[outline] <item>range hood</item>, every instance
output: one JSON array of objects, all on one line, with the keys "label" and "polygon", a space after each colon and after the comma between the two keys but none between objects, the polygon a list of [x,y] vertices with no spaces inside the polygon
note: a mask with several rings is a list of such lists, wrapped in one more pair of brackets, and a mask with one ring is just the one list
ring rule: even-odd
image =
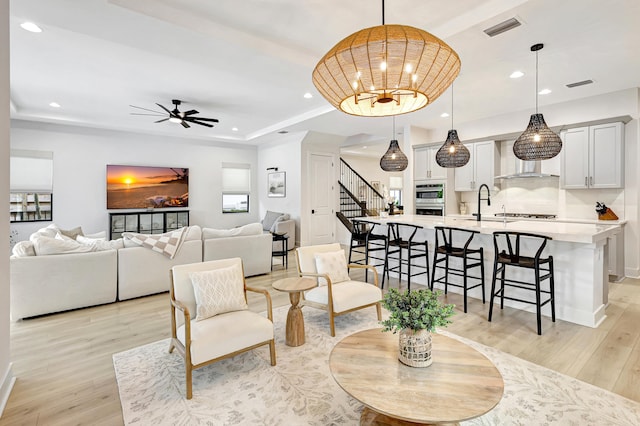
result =
[{"label": "range hood", "polygon": [[516,172],[512,174],[503,175],[494,177],[497,179],[503,179],[526,178],[556,177],[559,176],[547,173],[542,173],[541,160],[533,161],[527,161],[516,158]]}]

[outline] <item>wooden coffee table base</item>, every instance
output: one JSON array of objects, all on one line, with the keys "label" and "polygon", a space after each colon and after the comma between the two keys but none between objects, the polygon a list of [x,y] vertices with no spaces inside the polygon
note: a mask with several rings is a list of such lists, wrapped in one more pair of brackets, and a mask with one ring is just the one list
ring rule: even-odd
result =
[{"label": "wooden coffee table base", "polygon": [[[424,423],[417,423],[396,419],[377,412],[365,406],[361,414],[360,422],[360,426],[423,426],[434,425],[436,424]],[[437,426],[459,426],[459,423],[438,423]]]}]

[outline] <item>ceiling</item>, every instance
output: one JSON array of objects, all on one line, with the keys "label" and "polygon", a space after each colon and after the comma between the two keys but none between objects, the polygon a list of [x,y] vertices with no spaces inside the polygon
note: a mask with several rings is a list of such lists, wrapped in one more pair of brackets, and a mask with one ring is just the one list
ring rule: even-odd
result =
[{"label": "ceiling", "polygon": [[[309,130],[345,136],[348,144],[357,145],[386,141],[392,136],[392,118],[353,117],[333,109],[315,89],[310,78],[316,63],[333,45],[356,30],[381,24],[381,2],[366,0],[82,0],[11,0],[11,86],[12,118],[246,144],[260,144],[282,137],[281,131],[295,132]],[[570,100],[640,86],[639,24],[640,0],[386,0],[385,22],[417,26],[445,40],[461,56],[462,70],[455,84],[455,125],[513,111],[533,112],[535,97],[535,56],[528,48],[539,41],[546,46],[539,54],[539,88],[550,88],[553,93],[539,97],[540,107]],[[183,100],[183,110],[197,109],[202,116],[221,120],[213,129],[193,125],[189,130],[171,122],[153,123],[162,117],[132,115],[132,105],[157,110],[156,102],[171,108],[171,99]],[[451,119],[439,117],[444,112],[451,112],[451,90],[422,110],[396,117],[396,128],[409,124],[426,128],[448,127]],[[495,37],[488,37],[483,30],[515,16],[523,25]],[[31,33],[19,28],[24,21],[31,21],[43,28],[43,33]],[[564,85],[591,78],[595,84],[569,89]],[[508,78],[517,69],[526,73],[520,80]],[[302,97],[307,91],[314,96],[309,100]],[[60,108],[49,107],[50,102],[61,104]]]}]

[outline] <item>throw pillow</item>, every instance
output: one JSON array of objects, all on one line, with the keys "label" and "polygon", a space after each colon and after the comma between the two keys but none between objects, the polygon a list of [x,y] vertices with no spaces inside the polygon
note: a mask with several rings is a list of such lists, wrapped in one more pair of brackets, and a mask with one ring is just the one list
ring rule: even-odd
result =
[{"label": "throw pillow", "polygon": [[273,212],[271,211],[267,211],[263,220],[262,221],[262,226],[264,231],[271,231],[274,227],[275,222],[283,215],[283,213]]},{"label": "throw pillow", "polygon": [[59,232],[63,235],[68,237],[74,239],[79,235],[84,235],[81,227],[79,225],[78,227],[68,230],[59,229]]},{"label": "throw pillow", "polygon": [[65,240],[43,236],[33,239],[34,248],[36,255],[40,256],[45,255],[67,254],[74,253],[81,253],[94,251],[92,247],[83,245],[74,240]]},{"label": "throw pillow", "polygon": [[30,241],[21,241],[16,243],[12,249],[12,254],[17,257],[21,257],[36,256],[36,254],[33,243]]},{"label": "throw pillow", "polygon": [[214,270],[199,272],[194,272],[189,274],[193,286],[196,303],[196,316],[195,320],[198,321],[223,313],[249,309],[245,298],[244,287],[244,283],[242,271],[238,265],[234,265],[229,267]]},{"label": "throw pillow", "polygon": [[[319,274],[328,274],[331,280],[332,284],[336,284],[342,282],[350,280],[347,267],[346,259],[343,251],[341,250],[335,252],[315,253],[316,269]],[[324,278],[319,278],[319,285],[326,285],[327,283]]]}]

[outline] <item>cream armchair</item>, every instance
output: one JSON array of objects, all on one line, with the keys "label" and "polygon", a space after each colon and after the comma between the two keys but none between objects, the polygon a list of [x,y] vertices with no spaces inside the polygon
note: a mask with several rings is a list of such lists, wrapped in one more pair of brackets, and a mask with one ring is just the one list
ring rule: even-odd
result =
[{"label": "cream armchair", "polygon": [[[271,298],[268,291],[246,287],[241,258],[233,258],[197,263],[173,266],[170,271],[171,285],[170,289],[171,311],[171,340],[169,353],[176,349],[185,360],[186,380],[186,399],[192,399],[192,370],[202,367],[223,359],[228,358],[264,345],[269,345],[271,365],[276,366],[276,358]],[[262,293],[267,298],[267,317],[248,310],[246,295],[247,291]]]},{"label": "cream armchair", "polygon": [[[376,307],[378,320],[381,320],[381,306],[382,292],[378,284],[378,277],[376,269],[369,265],[347,264],[344,252],[338,243],[301,247],[296,249],[297,268],[300,276],[318,277],[318,286],[304,293],[300,306],[309,306],[328,311],[329,317],[331,336],[335,336],[335,328],[334,317],[372,306]],[[374,284],[351,280],[348,274],[348,268],[366,268],[373,274]]]}]

